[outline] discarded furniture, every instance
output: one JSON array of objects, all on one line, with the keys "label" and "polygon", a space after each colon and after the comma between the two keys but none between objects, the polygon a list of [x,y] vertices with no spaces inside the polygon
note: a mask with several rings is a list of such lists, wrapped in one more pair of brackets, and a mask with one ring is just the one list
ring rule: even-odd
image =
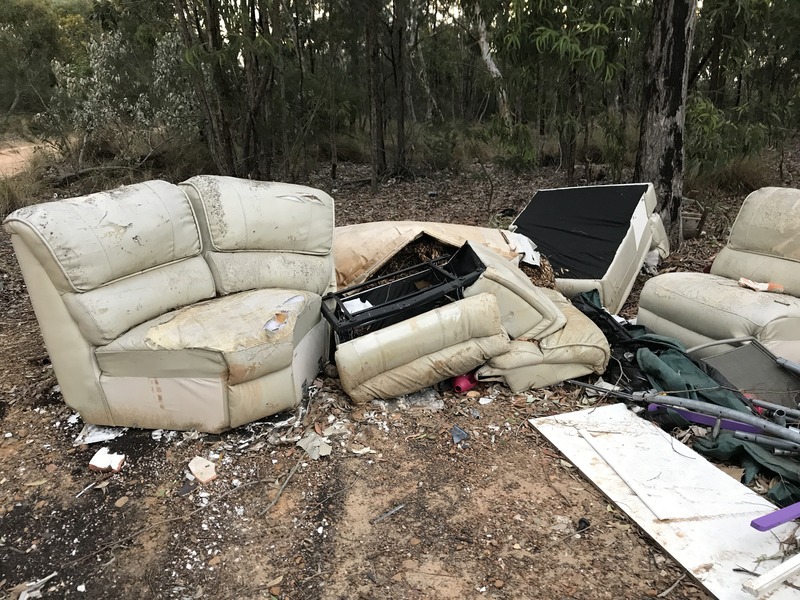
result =
[{"label": "discarded furniture", "polygon": [[337,282],[340,289],[361,283],[369,279],[394,256],[411,243],[425,236],[452,247],[454,251],[468,241],[481,244],[510,259],[515,259],[522,253],[527,251],[527,240],[510,232],[491,228],[443,223],[407,221],[381,221],[337,227],[334,232],[333,254],[335,259]]},{"label": "discarded furniture", "polygon": [[477,280],[487,268],[467,243],[452,256],[446,256],[390,273],[327,295],[323,299],[322,312],[333,328],[334,343],[338,344],[418,315],[463,297],[463,289]]},{"label": "discarded furniture", "polygon": [[[725,346],[725,349],[703,359],[705,363],[716,369],[720,373],[737,389],[755,400],[795,410],[800,406],[800,374],[782,365],[786,360],[776,356],[752,337],[739,340],[730,340],[705,344],[699,348],[690,348],[686,351],[693,356],[706,350],[710,350],[712,346]],[[742,344],[731,349],[731,344]]]},{"label": "discarded furniture", "polygon": [[375,398],[390,398],[413,392],[446,379],[474,370],[489,358],[507,351],[509,346],[509,339],[502,327],[497,302],[493,295],[486,293],[451,303],[406,320],[349,341],[338,346],[335,357],[342,387],[356,404],[361,404]]},{"label": "discarded furniture", "polygon": [[[562,381],[564,373],[581,375],[603,372],[608,359],[608,345],[601,331],[584,315],[565,307],[569,303],[557,292],[536,287],[510,260],[482,245],[469,242],[456,254],[468,252],[468,264],[477,265],[478,278],[470,277],[462,289],[454,290],[444,304],[426,312],[398,320],[383,312],[376,313],[389,324],[385,327],[375,320],[369,321],[373,328],[357,337],[349,336],[339,338],[335,358],[343,388],[355,402],[361,403],[373,398],[388,398],[412,392],[446,379],[475,370],[477,378],[505,382],[515,391],[532,387],[541,387]],[[383,284],[371,289],[359,285],[353,297],[344,290],[344,297],[371,305],[371,293],[379,297],[381,311],[385,305]],[[390,283],[399,291],[410,287],[401,280]],[[397,310],[408,311],[399,298]],[[513,348],[515,352],[507,361],[501,361]],[[487,360],[492,367],[488,370],[483,366]]]},{"label": "discarded furniture", "polygon": [[[727,244],[718,254],[711,267],[711,273],[670,273],[659,275],[647,281],[641,294],[637,322],[657,333],[677,338],[688,347],[714,341],[753,336],[773,353],[796,362],[800,361],[800,234],[800,190],[770,187],[755,191],[746,198],[732,228]],[[784,286],[784,294],[754,291],[739,286],[737,282],[742,277],[758,282],[773,282]],[[705,356],[729,349],[724,347],[711,347],[696,354]]]},{"label": "discarded furniture", "polygon": [[501,381],[514,392],[545,387],[573,378],[593,373],[601,374],[605,371],[610,355],[609,344],[602,332],[592,321],[577,309],[559,291],[543,289],[543,293],[549,298],[564,317],[564,326],[536,340],[513,340],[507,353],[491,358],[486,364],[477,370],[476,377],[482,381]]},{"label": "discarded furniture", "polygon": [[538,251],[548,258],[556,273],[556,288],[568,298],[593,289],[598,290],[603,304],[609,312],[616,313],[622,308],[649,251],[655,246],[661,247],[662,258],[668,253],[668,242],[659,216],[653,214],[657,200],[651,183],[593,186],[539,190],[509,228],[535,242]]},{"label": "discarded furniture", "polygon": [[296,406],[326,357],[329,329],[320,312],[321,298],[331,287],[333,268],[331,252],[334,214],[333,201],[325,192],[302,186],[241,180],[224,177],[198,176],[178,186],[157,180],[73,199],[44,203],[15,211],[5,220],[65,402],[88,423],[217,432]]},{"label": "discarded furniture", "polygon": [[[531,420],[531,424],[541,433],[614,504],[649,535],[704,588],[714,597],[729,600],[753,600],[742,588],[750,576],[743,570],[760,571],[770,568],[785,556],[782,540],[795,535],[795,526],[787,524],[775,529],[775,535],[761,533],[748,526],[754,517],[775,509],[774,505],[728,475],[693,450],[678,443],[667,433],[631,412],[622,403]],[[789,600],[797,597],[796,590],[786,587],[775,591],[772,600]],[[753,585],[759,591],[770,586]],[[791,559],[784,564],[799,562]]]}]

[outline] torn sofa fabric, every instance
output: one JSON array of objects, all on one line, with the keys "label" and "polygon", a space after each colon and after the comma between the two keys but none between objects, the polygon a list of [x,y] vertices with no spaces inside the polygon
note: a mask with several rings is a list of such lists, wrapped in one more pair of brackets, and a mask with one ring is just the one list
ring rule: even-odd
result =
[{"label": "torn sofa fabric", "polygon": [[526,245],[516,240],[511,232],[491,228],[441,223],[405,221],[384,221],[337,227],[334,231],[333,250],[338,288],[340,289],[363,282],[372,277],[378,270],[407,245],[423,236],[428,236],[455,249],[459,248],[467,241],[475,242],[486,246],[495,252],[512,261],[517,262]]}]

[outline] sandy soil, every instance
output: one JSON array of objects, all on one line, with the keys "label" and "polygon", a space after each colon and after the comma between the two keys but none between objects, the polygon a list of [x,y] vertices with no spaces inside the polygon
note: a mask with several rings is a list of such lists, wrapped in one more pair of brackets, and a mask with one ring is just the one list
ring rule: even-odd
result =
[{"label": "sandy soil", "polygon": [[[86,467],[97,446],[72,446],[83,423],[63,402],[6,234],[0,234],[0,459],[0,594],[19,584],[57,573],[43,588],[44,598],[202,598],[225,599],[542,598],[654,598],[681,580],[664,598],[701,600],[709,596],[611,504],[529,426],[526,419],[589,406],[577,390],[563,387],[512,396],[506,388],[482,386],[469,395],[442,392],[437,410],[372,405],[354,410],[333,377],[322,377],[299,420],[293,412],[221,435],[190,435],[165,431],[157,440],[150,431],[130,430],[108,445],[128,456],[123,471],[110,477],[94,474]],[[339,224],[382,219],[415,218],[487,224],[489,209],[522,208],[537,188],[564,184],[559,175],[523,176],[493,170],[494,196],[479,168],[459,176],[384,185],[374,199],[363,186],[346,183],[366,177],[363,168],[342,168],[343,180],[332,186],[321,178],[311,182],[334,190]],[[313,461],[293,444],[301,434],[338,424],[343,432],[332,437],[332,455]],[[721,242],[714,233],[682,250],[664,268],[701,268]],[[185,476],[188,462],[196,454],[215,461],[219,478],[196,488]],[[462,445],[453,444],[452,425],[463,427],[471,437]],[[736,208],[721,203],[720,215]],[[590,526],[577,532],[581,518]]]},{"label": "sandy soil", "polygon": [[20,144],[0,143],[0,177],[10,177],[24,170],[33,155],[36,145],[25,143]]}]

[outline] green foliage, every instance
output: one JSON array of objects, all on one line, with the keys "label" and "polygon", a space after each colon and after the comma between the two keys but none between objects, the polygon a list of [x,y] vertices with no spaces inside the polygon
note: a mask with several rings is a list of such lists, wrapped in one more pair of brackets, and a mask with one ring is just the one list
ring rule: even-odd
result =
[{"label": "green foliage", "polygon": [[[188,169],[184,160],[223,172],[261,178],[293,178],[320,160],[367,160],[370,152],[370,75],[365,22],[371,6],[377,11],[376,116],[387,131],[386,155],[393,156],[400,100],[404,98],[409,161],[421,169],[459,169],[473,159],[493,158],[519,171],[552,164],[571,171],[577,163],[603,161],[618,181],[633,159],[641,94],[651,76],[642,69],[653,3],[634,0],[591,0],[568,3],[555,0],[489,0],[431,3],[414,0],[370,4],[364,0],[293,0],[289,2],[234,0],[2,0],[0,10],[0,125],[24,132],[14,114],[39,112],[34,128],[78,168],[106,162],[140,169],[173,160],[176,171]],[[686,153],[690,174],[711,176],[773,148],[789,147],[800,128],[800,17],[795,0],[707,0],[701,4],[692,59],[692,100],[686,108]],[[476,11],[479,4],[488,48],[501,74],[491,75],[480,47]],[[403,25],[405,59],[399,60],[392,32]],[[405,89],[399,91],[396,76],[405,68]],[[398,6],[407,17],[402,24],[394,22]],[[499,114],[506,105],[512,118]]]},{"label": "green foliage", "polygon": [[58,31],[56,15],[49,3],[45,0],[4,0],[0,5],[0,57],[4,57],[0,61],[0,115],[5,115],[17,111],[29,112],[40,109],[46,100],[51,77],[50,62],[57,52]]},{"label": "green foliage", "polygon": [[118,31],[100,34],[87,45],[87,69],[77,64],[53,63],[56,84],[48,109],[39,116],[37,123],[41,136],[58,150],[77,170],[89,163],[113,159],[129,164],[140,163],[143,157],[152,155],[160,146],[175,138],[190,139],[198,133],[195,101],[187,85],[181,62],[181,47],[177,34],[167,34],[157,42],[150,64],[140,69],[131,45]]},{"label": "green foliage", "polygon": [[762,123],[755,123],[742,118],[746,111],[746,107],[742,107],[727,114],[701,95],[695,95],[690,98],[687,109],[687,117],[686,155],[689,177],[695,177],[719,171],[742,159],[749,158],[762,151],[767,143],[768,127]]}]

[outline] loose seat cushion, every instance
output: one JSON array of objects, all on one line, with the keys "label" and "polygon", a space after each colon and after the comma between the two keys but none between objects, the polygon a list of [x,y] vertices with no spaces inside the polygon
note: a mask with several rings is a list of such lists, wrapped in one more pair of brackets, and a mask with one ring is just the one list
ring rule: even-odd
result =
[{"label": "loose seat cushion", "polygon": [[111,343],[96,350],[98,364],[105,375],[117,377],[225,377],[230,385],[246,382],[289,366],[292,362],[293,349],[320,319],[320,295],[294,290],[268,289],[244,292],[204,302],[168,313],[134,328]]},{"label": "loose seat cushion", "polygon": [[[695,342],[751,336],[756,338],[768,347],[787,341],[795,340],[800,346],[800,299],[784,294],[758,292],[740,287],[737,281],[720,276],[700,273],[666,273],[650,279],[644,286],[641,296],[638,323],[662,334],[674,335],[691,346]],[[681,333],[680,328],[697,334],[697,338]]]},{"label": "loose seat cushion", "polygon": [[556,384],[567,379],[592,373],[601,374],[605,371],[610,355],[609,344],[602,332],[593,322],[570,303],[565,297],[555,290],[544,290],[567,320],[564,327],[538,341],[511,341],[509,352],[491,358],[486,365],[477,370],[477,377],[481,380],[502,381],[514,392]]},{"label": "loose seat cushion", "polygon": [[375,398],[390,398],[413,392],[453,376],[471,372],[491,357],[506,352],[509,347],[508,337],[502,326],[496,300],[492,294],[484,293],[452,303],[344,343],[337,348],[336,361],[342,386],[354,402],[362,403]]}]

